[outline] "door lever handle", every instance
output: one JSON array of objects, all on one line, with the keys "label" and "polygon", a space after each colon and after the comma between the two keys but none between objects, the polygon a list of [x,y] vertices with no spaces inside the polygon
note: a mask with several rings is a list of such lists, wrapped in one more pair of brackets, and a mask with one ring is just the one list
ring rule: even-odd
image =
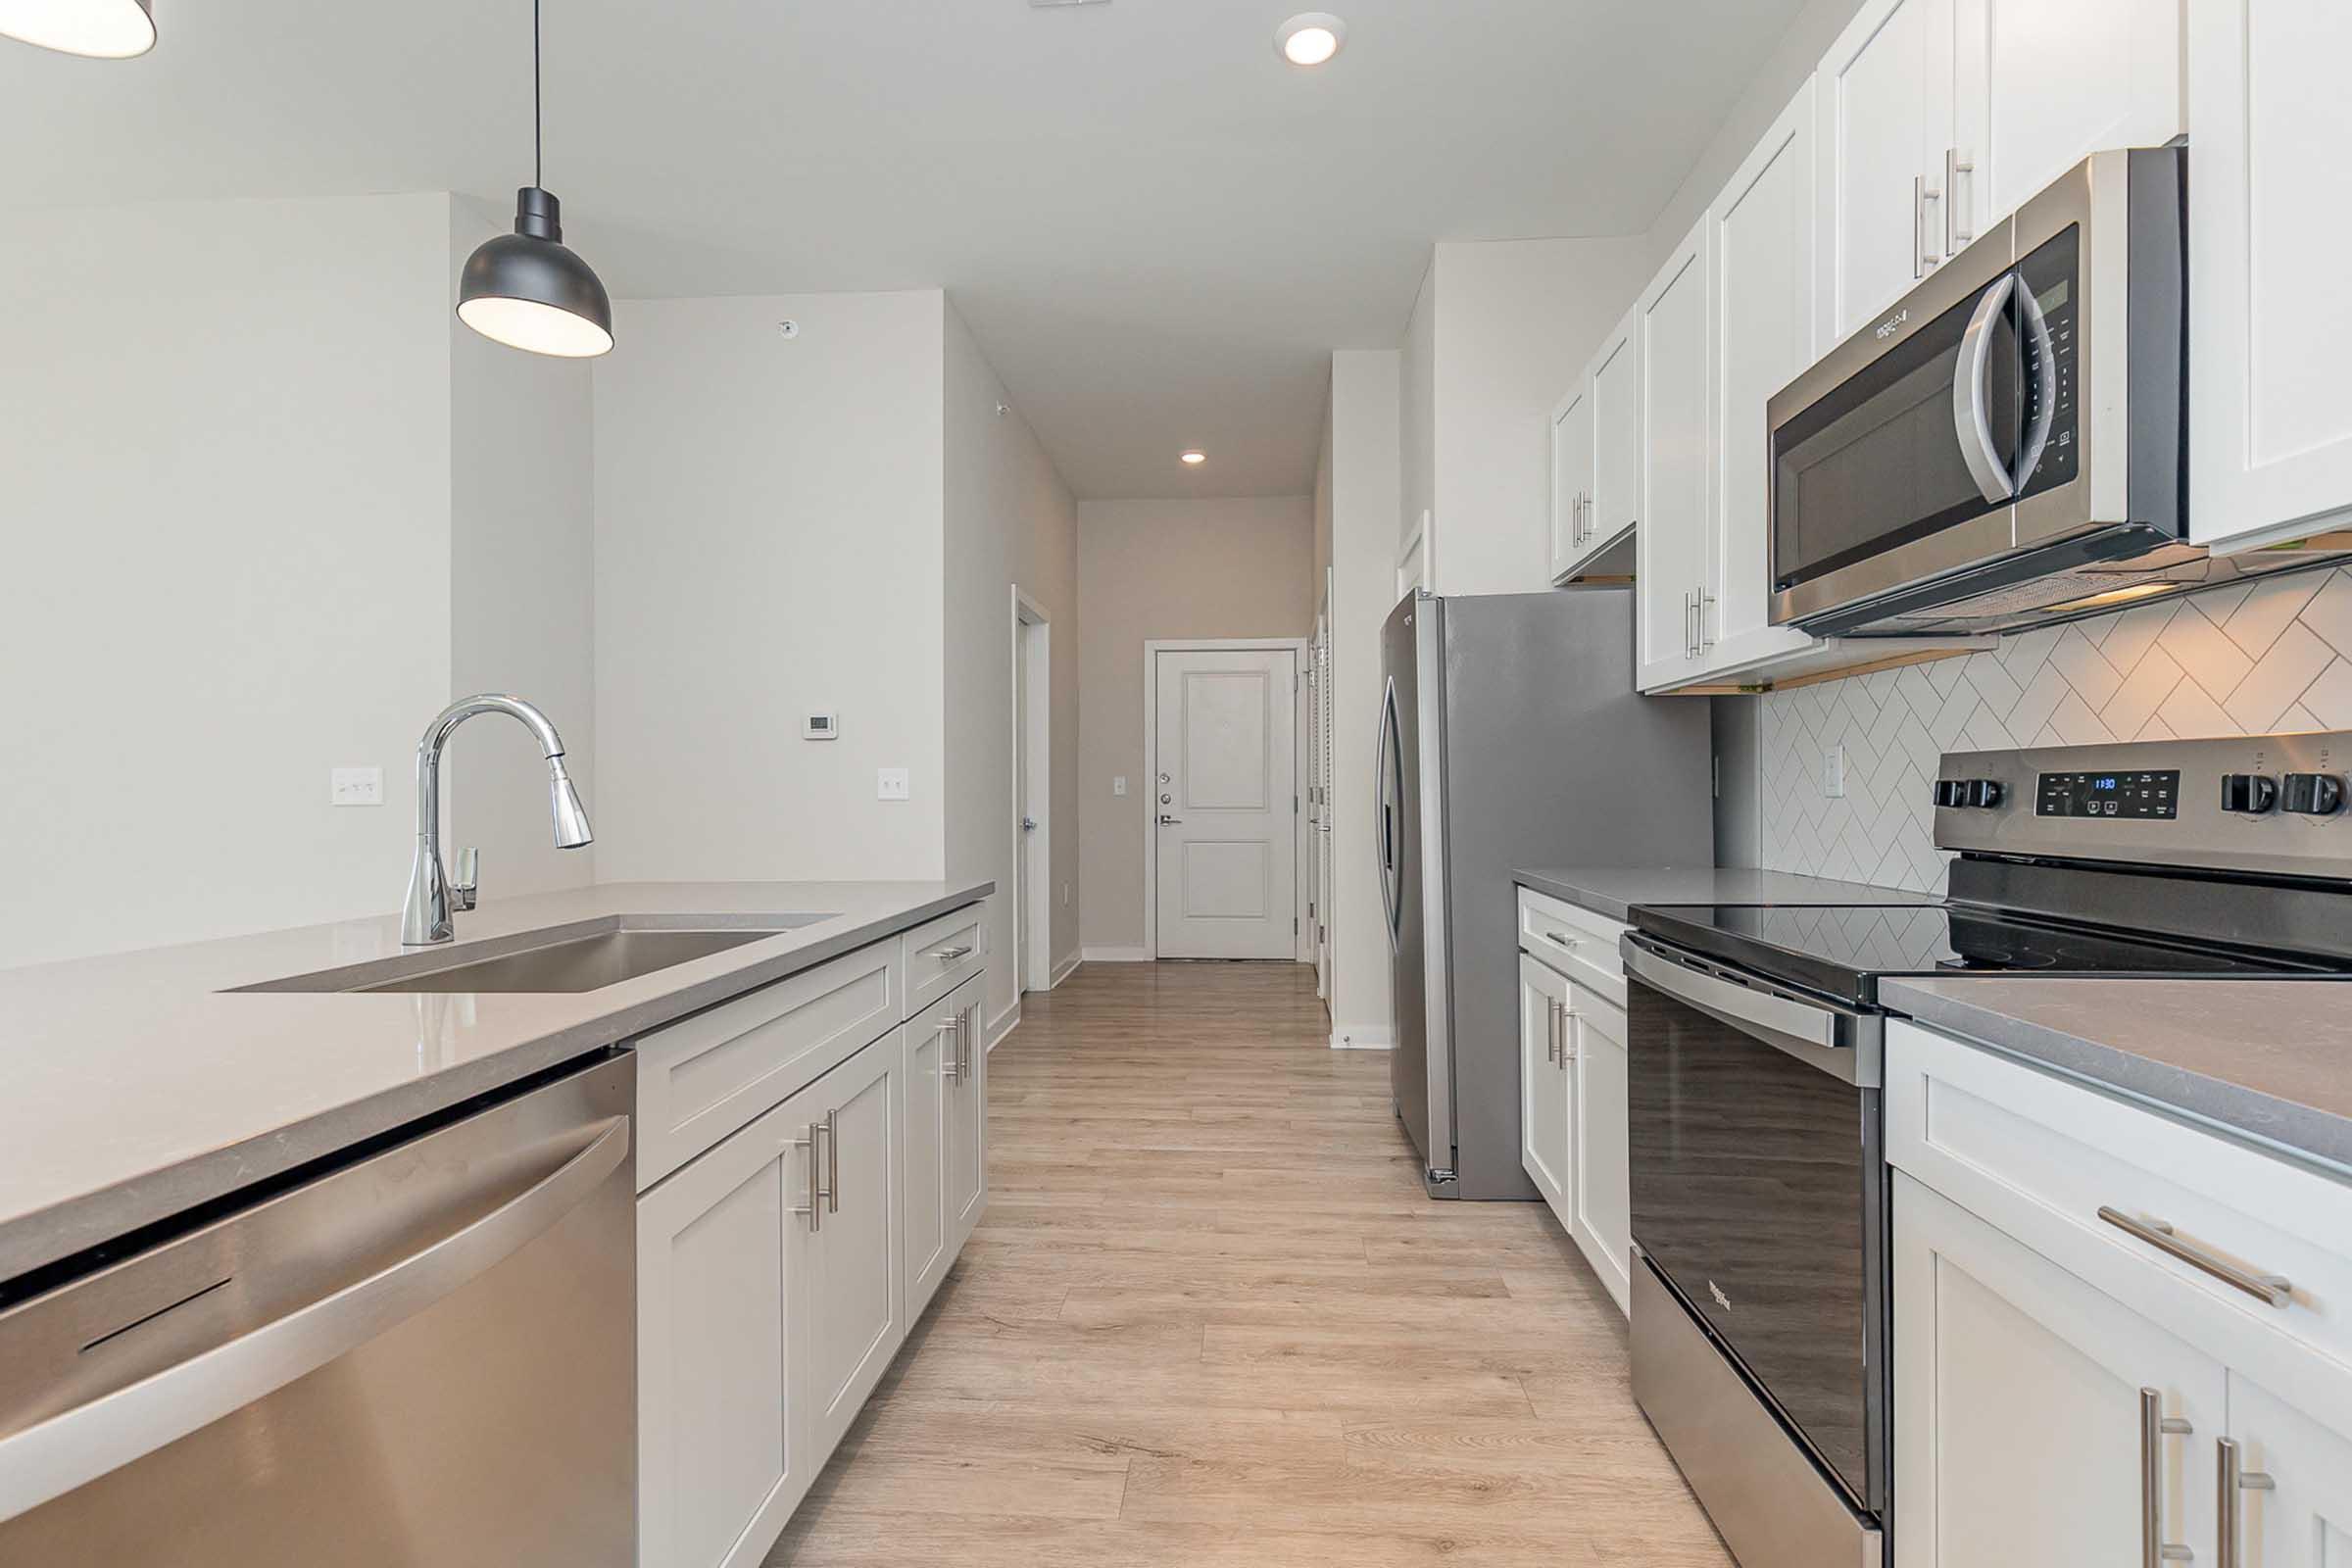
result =
[{"label": "door lever handle", "polygon": [[1158,814],[1157,820],[1160,825],[1181,825],[1181,819],[1165,812]]}]

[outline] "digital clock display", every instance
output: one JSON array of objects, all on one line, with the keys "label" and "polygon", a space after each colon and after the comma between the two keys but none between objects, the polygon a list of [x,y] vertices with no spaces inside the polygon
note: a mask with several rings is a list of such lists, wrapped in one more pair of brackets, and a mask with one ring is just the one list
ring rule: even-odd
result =
[{"label": "digital clock display", "polygon": [[2172,819],[2178,816],[2179,770],[2105,773],[2083,772],[2039,774],[2035,813],[2040,816],[2156,819]]}]

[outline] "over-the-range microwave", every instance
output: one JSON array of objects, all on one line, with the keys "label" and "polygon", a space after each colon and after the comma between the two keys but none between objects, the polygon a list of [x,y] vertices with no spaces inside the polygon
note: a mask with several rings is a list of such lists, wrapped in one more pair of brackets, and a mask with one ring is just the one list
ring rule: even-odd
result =
[{"label": "over-the-range microwave", "polygon": [[1921,280],[1907,296],[1769,400],[1771,620],[1825,636],[2006,632],[2230,580],[2344,558],[2334,539],[2219,559],[2187,541],[2187,334],[2185,149],[2170,148],[2095,153]]}]

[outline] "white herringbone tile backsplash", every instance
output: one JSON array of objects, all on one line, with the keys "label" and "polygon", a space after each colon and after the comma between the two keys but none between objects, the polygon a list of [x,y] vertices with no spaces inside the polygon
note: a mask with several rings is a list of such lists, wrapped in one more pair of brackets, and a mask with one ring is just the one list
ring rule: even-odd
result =
[{"label": "white herringbone tile backsplash", "polygon": [[[1762,855],[1766,868],[1941,892],[1947,859],[1932,846],[1932,787],[1942,752],[2352,728],[2352,570],[2338,569],[2216,590],[2008,638],[1983,653],[1760,696]],[[1845,795],[1835,800],[1825,795],[1825,755],[1841,744],[1845,751]]]}]

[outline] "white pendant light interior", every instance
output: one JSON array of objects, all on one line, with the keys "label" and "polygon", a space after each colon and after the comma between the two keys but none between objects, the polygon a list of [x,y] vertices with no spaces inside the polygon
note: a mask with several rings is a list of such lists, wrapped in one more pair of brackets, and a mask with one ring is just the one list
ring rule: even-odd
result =
[{"label": "white pendant light interior", "polygon": [[1346,40],[1347,28],[1344,20],[1330,13],[1310,12],[1293,17],[1278,29],[1275,41],[1278,53],[1291,64],[1302,67],[1316,67],[1327,63],[1339,53]]},{"label": "white pendant light interior", "polygon": [[98,59],[126,59],[146,53],[154,46],[157,34],[146,0],[0,0],[0,33],[34,45],[69,54]]},{"label": "white pendant light interior", "polygon": [[560,358],[593,358],[609,352],[614,344],[611,333],[595,321],[573,312],[534,300],[503,297],[483,297],[466,300],[458,307],[459,318],[470,328],[490,339],[528,352]]},{"label": "white pendant light interior", "polygon": [[1197,449],[1187,449],[1180,454],[1180,461],[1188,466],[1199,466],[1204,464],[1207,458],[1203,451]]}]

